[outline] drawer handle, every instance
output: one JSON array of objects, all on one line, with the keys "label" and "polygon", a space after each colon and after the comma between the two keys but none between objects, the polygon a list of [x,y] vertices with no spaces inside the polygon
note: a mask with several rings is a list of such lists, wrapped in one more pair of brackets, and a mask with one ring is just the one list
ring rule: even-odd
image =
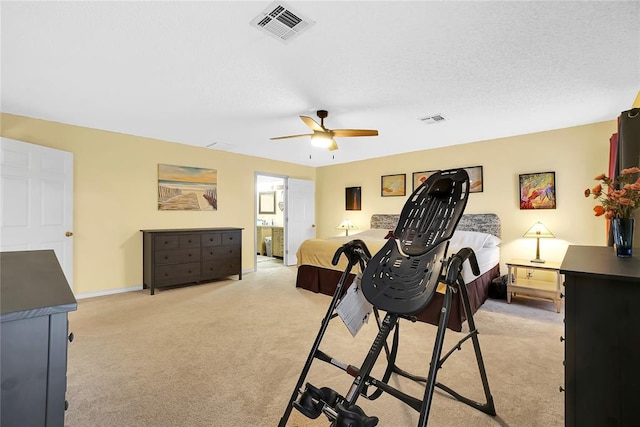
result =
[{"label": "drawer handle", "polygon": [[166,259],[164,260],[166,260],[170,259],[169,258],[166,254],[164,258]]},{"label": "drawer handle", "polygon": [[559,392],[563,392],[566,390],[561,386],[559,386]]},{"label": "drawer handle", "polygon": [[566,296],[562,293],[560,293],[560,298],[564,298]]},{"label": "drawer handle", "polygon": [[191,243],[193,241],[190,239],[189,238],[188,243]]},{"label": "drawer handle", "polygon": [[566,339],[562,336],[560,336],[560,342],[564,342],[565,340]]},{"label": "drawer handle", "polygon": [[165,278],[166,277],[170,275],[167,273],[164,274]]},{"label": "drawer handle", "polygon": [[68,337],[68,341],[71,342],[73,342],[74,338],[74,334],[75,333],[71,332]]}]

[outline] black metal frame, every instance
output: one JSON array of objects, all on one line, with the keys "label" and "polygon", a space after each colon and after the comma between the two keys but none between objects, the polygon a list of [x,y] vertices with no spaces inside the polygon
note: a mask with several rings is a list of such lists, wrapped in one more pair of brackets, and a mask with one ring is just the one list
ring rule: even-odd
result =
[{"label": "black metal frame", "polygon": [[[461,275],[463,262],[468,261],[476,276],[479,271],[474,252],[467,247],[448,258],[444,258],[449,240],[465,207],[468,190],[468,176],[464,170],[439,171],[433,175],[415,191],[403,209],[395,234],[373,258],[362,240],[353,240],[345,244],[335,253],[332,263],[336,265],[341,255],[345,255],[349,262],[341,276],[328,309],[284,413],[278,425],[285,427],[294,407],[309,418],[316,418],[324,412],[334,427],[360,426],[371,427],[377,425],[378,419],[367,415],[355,404],[360,396],[373,401],[384,392],[391,395],[420,413],[418,427],[427,426],[434,390],[438,387],[460,401],[489,415],[495,416],[496,412],[489,386],[467,289]],[[362,284],[364,296],[373,304],[378,333],[360,368],[335,360],[319,348],[330,321],[337,316],[336,309],[343,295],[345,280],[356,265],[369,274],[364,276]],[[395,363],[399,345],[399,319],[415,320],[414,314],[428,304],[438,282],[446,283],[446,289],[427,378],[417,376],[400,369]],[[479,403],[436,381],[438,371],[449,357],[468,339],[472,340],[486,402]],[[319,388],[309,384],[302,388],[314,359],[319,359],[343,370],[355,378],[345,398],[327,387]],[[442,350],[453,292],[460,292],[470,332],[442,357]],[[412,292],[407,295],[405,304],[397,304],[397,289],[387,289],[384,278],[396,275],[410,281],[417,265],[428,279],[417,282],[419,286],[410,286]],[[426,384],[422,400],[407,394],[387,384],[393,373]],[[381,380],[370,375],[383,349],[386,355],[387,367]],[[461,191],[444,182],[453,178],[467,183]],[[424,208],[424,199],[434,197],[443,199]],[[441,267],[436,275],[430,274],[425,268],[435,269],[437,265]],[[388,337],[395,328],[390,349]],[[387,311],[381,322],[379,309]],[[376,388],[368,395],[368,386]],[[443,211],[448,217],[443,220]],[[371,276],[376,283],[371,284]]]}]

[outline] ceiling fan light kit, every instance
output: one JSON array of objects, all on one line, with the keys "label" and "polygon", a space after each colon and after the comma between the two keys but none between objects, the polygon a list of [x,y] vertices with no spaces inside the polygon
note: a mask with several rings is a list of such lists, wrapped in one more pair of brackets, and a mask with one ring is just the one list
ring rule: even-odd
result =
[{"label": "ceiling fan light kit", "polygon": [[378,130],[362,129],[339,129],[333,130],[329,129],[324,126],[324,120],[328,115],[328,110],[318,110],[317,115],[321,120],[320,124],[308,116],[300,116],[301,120],[313,131],[313,134],[301,134],[269,138],[272,140],[295,138],[305,136],[311,136],[311,144],[316,147],[327,148],[331,151],[339,149],[334,137],[378,136]]}]

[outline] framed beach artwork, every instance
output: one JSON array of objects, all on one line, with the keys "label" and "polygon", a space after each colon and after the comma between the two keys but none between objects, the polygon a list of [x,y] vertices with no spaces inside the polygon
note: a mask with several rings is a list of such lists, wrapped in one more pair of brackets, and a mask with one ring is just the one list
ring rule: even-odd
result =
[{"label": "framed beach artwork", "polygon": [[469,192],[474,193],[483,192],[483,166],[476,166],[472,167],[467,167],[463,168],[468,172],[470,183],[470,187]]},{"label": "framed beach artwork", "polygon": [[414,191],[431,175],[436,172],[438,171],[434,170],[430,171],[412,172],[412,178],[413,184],[412,191]]},{"label": "framed beach artwork", "polygon": [[194,167],[163,164],[158,164],[158,210],[178,210],[201,211],[213,211],[217,210],[217,170]]},{"label": "framed beach artwork", "polygon": [[396,174],[394,175],[387,175],[381,177],[381,197],[400,196],[405,196],[406,192],[406,174]]},{"label": "framed beach artwork", "polygon": [[361,187],[349,187],[345,189],[345,210],[361,210]]},{"label": "framed beach artwork", "polygon": [[519,174],[519,184],[520,210],[543,209],[556,209],[556,191],[555,172],[539,172],[541,173]]}]

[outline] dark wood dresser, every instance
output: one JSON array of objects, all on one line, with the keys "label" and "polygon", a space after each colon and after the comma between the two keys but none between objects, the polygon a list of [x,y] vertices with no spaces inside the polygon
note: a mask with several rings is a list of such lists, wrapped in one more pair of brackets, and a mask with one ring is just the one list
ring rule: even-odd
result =
[{"label": "dark wood dresser", "polygon": [[634,248],[634,256],[630,258],[617,258],[612,247],[570,246],[561,265],[560,271],[565,277],[565,426],[625,426],[640,425],[639,416],[636,407],[640,389],[640,248]]},{"label": "dark wood dresser", "polygon": [[194,228],[192,229],[167,229],[141,230],[143,234],[143,288],[149,288],[152,296],[158,287],[204,282],[237,274],[242,280],[242,228]]},{"label": "dark wood dresser", "polygon": [[77,303],[60,266],[53,250],[36,250],[32,251],[6,252],[0,253],[0,308],[0,373],[1,379],[0,426],[5,427],[63,427],[67,403],[65,399],[67,380],[67,357],[68,343],[73,338],[68,333],[68,312],[77,310]]}]

